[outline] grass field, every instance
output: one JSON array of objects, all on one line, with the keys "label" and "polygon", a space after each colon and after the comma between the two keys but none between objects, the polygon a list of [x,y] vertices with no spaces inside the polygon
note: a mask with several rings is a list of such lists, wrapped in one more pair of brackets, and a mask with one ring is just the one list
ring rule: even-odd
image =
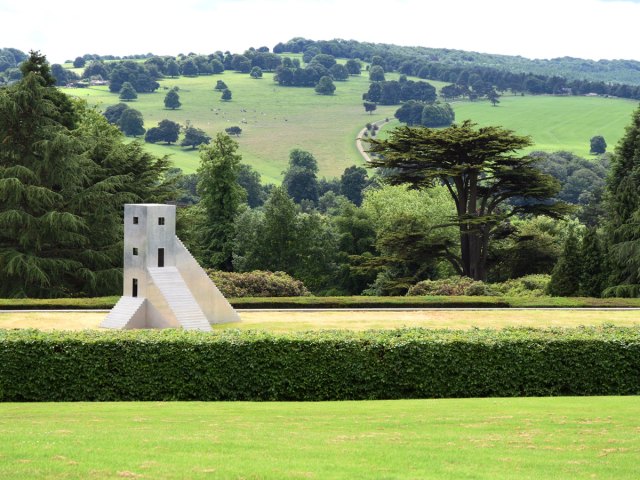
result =
[{"label": "grass field", "polygon": [[[130,106],[143,112],[146,129],[154,126],[161,120],[167,118],[183,124],[188,120],[211,135],[235,124],[243,129],[242,135],[237,138],[244,161],[253,166],[262,174],[264,183],[280,181],[282,171],[287,167],[289,151],[299,148],[312,152],[319,162],[320,176],[340,176],[346,167],[363,161],[355,146],[355,139],[359,131],[372,117],[363,110],[361,96],[368,88],[367,75],[352,77],[347,82],[336,82],[336,93],[331,96],[317,95],[312,88],[281,87],[274,83],[272,73],[265,73],[263,79],[255,80],[244,74],[226,72],[220,75],[166,79],[160,82],[161,88],[153,94],[141,94]],[[176,146],[170,147],[157,144],[149,149],[158,155],[171,154],[175,164],[186,172],[194,172],[199,162],[198,152]],[[67,94],[75,95],[103,108],[119,102],[117,94],[109,93],[107,86],[85,89],[63,89]],[[165,87],[171,88],[178,85],[182,107],[177,110],[164,109]],[[234,96],[230,102],[220,101],[220,92],[213,89],[218,79],[224,80]],[[373,118],[392,116],[397,108],[380,106]]]},{"label": "grass field", "polygon": [[[272,73],[265,73],[263,79],[255,80],[244,74],[225,72],[211,76],[168,78],[160,81],[161,88],[153,94],[142,94],[130,105],[143,113],[146,128],[152,127],[165,118],[184,124],[188,120],[211,135],[237,124],[243,129],[242,135],[237,138],[244,161],[253,166],[263,175],[263,182],[279,182],[287,165],[289,152],[296,147],[312,152],[319,161],[320,176],[332,177],[339,176],[347,166],[364,162],[355,146],[355,138],[365,123],[392,117],[398,106],[379,106],[372,116],[364,112],[361,95],[369,89],[368,75],[351,77],[347,82],[335,82],[337,88],[334,96],[317,95],[312,88],[281,87],[274,83]],[[588,157],[589,139],[595,135],[603,135],[611,150],[623,133],[638,102],[625,100],[583,97],[519,96],[504,95],[498,107],[493,107],[486,101],[453,103],[457,120],[472,119],[480,124],[502,125],[524,135],[531,135],[535,142],[534,149],[550,151],[567,150]],[[198,150],[158,144],[147,146],[156,155],[171,155],[175,165],[190,173],[195,171],[199,163]],[[119,102],[117,94],[109,93],[107,86],[84,89],[61,89],[103,108]],[[167,89],[178,85],[182,107],[176,111],[163,108]],[[218,79],[223,79],[234,94],[231,102],[220,101],[220,93],[212,88]],[[386,131],[400,124],[396,120],[383,127]],[[398,79],[398,74],[388,74],[387,79]],[[430,81],[438,89],[445,83]]]},{"label": "grass field", "polygon": [[[501,125],[521,135],[530,135],[535,144],[525,152],[536,150],[551,152],[562,150],[570,151],[585,158],[589,158],[590,138],[596,135],[602,135],[607,142],[608,151],[612,151],[625,131],[625,127],[630,124],[632,112],[638,108],[638,102],[630,100],[590,97],[523,96],[514,96],[506,95],[500,98],[500,104],[494,108],[488,101],[464,102],[453,102],[457,123],[468,118],[482,126]],[[384,134],[401,124],[396,119],[383,127]]]},{"label": "grass field", "polygon": [[[634,310],[533,310],[522,310],[445,311],[439,310],[386,312],[380,311],[345,311],[337,312],[309,311],[259,312],[239,311],[241,322],[217,325],[214,330],[233,329],[252,329],[276,332],[341,329],[353,330],[392,329],[407,327],[416,327],[438,329],[502,328],[519,326],[536,328],[551,327],[575,327],[583,325],[595,326],[606,324],[614,324],[618,326],[631,326],[640,324],[640,311]],[[106,313],[68,312],[13,312],[0,314],[0,329],[19,328],[34,328],[44,330],[73,330],[96,329],[105,317]]]},{"label": "grass field", "polygon": [[357,402],[283,403],[114,403],[0,404],[0,479],[30,478],[63,479],[68,478],[113,479],[124,478],[171,479],[469,479],[636,479],[640,449],[640,404],[637,397],[466,399]]}]

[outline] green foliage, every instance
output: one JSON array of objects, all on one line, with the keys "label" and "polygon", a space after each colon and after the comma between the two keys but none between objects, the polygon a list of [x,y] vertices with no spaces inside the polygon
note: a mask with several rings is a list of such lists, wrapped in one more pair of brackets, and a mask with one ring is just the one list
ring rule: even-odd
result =
[{"label": "green foliage", "polygon": [[580,250],[581,273],[579,285],[579,292],[581,296],[592,297],[600,297],[606,285],[607,275],[606,261],[607,261],[601,238],[599,232],[594,228],[588,228],[582,239]]},{"label": "green foliage", "polygon": [[301,281],[295,279],[284,272],[254,271],[241,273],[235,272],[228,272],[213,270],[207,270],[208,275],[225,297],[232,297],[236,298],[247,297],[290,297],[309,296],[310,293]]},{"label": "green foliage", "polygon": [[129,108],[122,112],[118,121],[118,125],[125,135],[136,137],[145,133],[144,122],[141,112],[135,109]]},{"label": "green foliage", "polygon": [[618,145],[611,162],[611,171],[607,181],[608,203],[608,215],[607,230],[608,234],[610,277],[608,282],[609,288],[603,293],[607,296],[640,296],[640,107],[633,114],[631,125],[627,127],[625,135]]},{"label": "green foliage", "polygon": [[[406,184],[414,188],[428,189],[440,183],[445,185],[456,207],[456,218],[449,222],[458,226],[460,237],[460,259],[456,267],[459,273],[477,280],[485,280],[487,276],[487,261],[492,235],[502,222],[511,217],[523,214],[542,214],[557,218],[568,211],[565,204],[547,201],[558,193],[560,186],[556,180],[538,170],[533,158],[516,156],[513,152],[530,145],[530,139],[516,135],[512,132],[501,127],[477,127],[468,119],[461,124],[442,129],[432,129],[417,127],[404,127],[395,129],[387,140],[369,140],[371,152],[377,154],[368,164],[372,167],[385,168],[385,180],[392,184]],[[505,209],[507,200],[518,197],[523,202]]]},{"label": "green foliage", "polygon": [[193,126],[188,122],[184,129],[184,137],[180,145],[184,147],[188,147],[189,145],[193,149],[201,145],[207,145],[211,142],[211,137],[205,133],[202,129],[197,128]]},{"label": "green foliage", "polygon": [[421,125],[432,128],[448,126],[452,124],[455,118],[454,111],[448,103],[436,103],[429,105],[425,105],[422,111],[421,121]]},{"label": "green foliage", "polygon": [[369,179],[365,168],[353,165],[345,169],[340,179],[340,193],[357,206],[362,204],[364,189],[369,185]]},{"label": "green foliage", "polygon": [[282,185],[286,190],[288,195],[297,203],[307,200],[314,202],[318,202],[318,182],[317,178],[318,166],[317,161],[311,153],[299,149],[295,149],[290,152],[288,169],[284,172],[284,177]]},{"label": "green foliage", "polygon": [[215,334],[181,331],[79,332],[46,333],[30,330],[0,331],[0,400],[5,401],[56,401],[263,400],[314,401],[321,400],[578,395],[638,395],[640,390],[637,372],[640,368],[640,328],[601,327],[591,328],[533,330],[523,329],[452,331],[436,331],[415,329],[360,332],[312,332],[278,335],[257,331],[227,331]]},{"label": "green foliage", "polygon": [[491,284],[491,290],[507,297],[541,297],[545,295],[550,281],[550,275],[540,274],[532,274],[508,280],[504,282]]},{"label": "green foliage", "polygon": [[35,73],[29,73],[22,81],[0,92],[0,155],[4,162],[0,169],[0,294],[7,296],[56,296],[109,293],[119,289],[121,275],[122,241],[121,220],[123,202],[161,201],[166,198],[167,190],[162,176],[167,167],[166,160],[158,160],[143,152],[138,144],[122,145],[122,136],[102,115],[78,102],[73,103],[61,93],[53,93]]},{"label": "green foliage", "polygon": [[119,99],[121,100],[128,101],[135,100],[138,96],[136,91],[132,85],[128,82],[124,82],[119,92]]},{"label": "green foliage", "polygon": [[373,65],[369,70],[369,80],[372,82],[384,82],[385,80],[385,74],[384,70],[381,66],[377,65]]},{"label": "green foliage", "polygon": [[363,104],[365,111],[371,114],[377,109],[377,107],[376,103],[367,101],[363,102]]},{"label": "green foliage", "polygon": [[349,59],[345,64],[345,67],[348,71],[350,75],[359,75],[361,74],[362,64],[357,60],[353,59]]},{"label": "green foliage", "polygon": [[366,191],[362,207],[376,233],[375,246],[381,256],[360,258],[361,262],[358,268],[364,270],[370,269],[379,272],[377,280],[366,293],[370,295],[393,295],[404,294],[410,286],[421,280],[435,276],[438,270],[440,259],[455,259],[455,253],[458,247],[455,227],[450,225],[450,219],[455,213],[454,206],[444,187],[436,187],[431,190],[421,191],[409,189],[404,186],[386,186]]},{"label": "green foliage", "polygon": [[448,126],[452,124],[455,118],[455,114],[449,103],[426,103],[413,100],[409,100],[402,105],[395,113],[395,117],[402,122],[412,125],[420,125],[431,128]]},{"label": "green foliage", "polygon": [[32,51],[29,52],[29,57],[20,64],[20,70],[23,76],[26,77],[31,73],[35,74],[37,79],[40,81],[43,86],[50,87],[54,86],[56,83],[56,79],[52,76],[50,67],[45,56],[38,51]]},{"label": "green foliage", "polygon": [[318,291],[332,281],[335,267],[334,260],[336,253],[336,235],[327,219],[315,213],[307,214],[298,212],[295,204],[282,187],[274,187],[261,211],[248,210],[239,215],[235,224],[236,235],[233,264],[237,271],[265,270],[285,272],[303,281],[305,285],[313,291]]},{"label": "green foliage", "polygon": [[258,79],[262,78],[263,76],[263,72],[261,68],[256,66],[251,69],[250,74],[251,78]]},{"label": "green foliage", "polygon": [[333,82],[331,77],[327,76],[324,76],[319,79],[318,83],[315,88],[316,93],[323,95],[333,95],[336,88]]},{"label": "green foliage", "polygon": [[178,108],[182,105],[179,99],[179,95],[176,89],[171,89],[166,95],[164,101],[165,108],[174,110]]},{"label": "green foliage", "polygon": [[233,127],[229,127],[225,128],[225,132],[229,135],[233,135],[238,136],[242,133],[242,129],[238,126],[231,126]]},{"label": "green foliage", "polygon": [[591,138],[590,141],[590,153],[595,154],[604,154],[606,151],[607,145],[605,140],[603,136],[598,135]]},{"label": "green foliage", "polygon": [[577,226],[578,222],[574,220],[570,222],[560,221],[544,216],[529,218],[513,219],[496,232],[496,239],[490,252],[490,277],[492,281],[501,281],[511,278],[517,278],[532,274],[550,274],[562,253],[565,238],[569,229]]},{"label": "green foliage", "polygon": [[217,80],[216,85],[214,88],[216,90],[223,91],[227,89],[228,88],[226,84],[223,80]]},{"label": "green foliage", "polygon": [[226,101],[230,101],[232,98],[232,91],[227,88],[222,91],[221,100]]},{"label": "green foliage", "polygon": [[553,296],[562,296],[566,297],[575,296],[579,293],[582,269],[582,265],[580,255],[580,241],[574,229],[571,229],[565,241],[562,254],[559,259],[552,272],[550,282],[548,286],[548,293]]},{"label": "green foliage", "polygon": [[545,295],[551,276],[538,274],[508,280],[504,282],[490,284],[464,277],[458,276],[435,280],[424,280],[411,287],[406,296],[465,296],[469,297],[480,296],[537,297]]},{"label": "green foliage", "polygon": [[407,291],[407,296],[423,296],[427,295],[446,296],[488,296],[495,295],[490,286],[481,281],[476,281],[470,278],[457,276],[459,277],[452,277],[436,280],[423,280],[412,287]]},{"label": "green foliage", "polygon": [[163,141],[170,145],[171,143],[175,143],[178,139],[181,128],[179,124],[165,118],[164,120],[160,121],[157,127],[150,128],[145,135],[145,142],[155,143],[156,142]]},{"label": "green foliage", "polygon": [[254,208],[263,205],[266,199],[266,193],[261,183],[261,177],[259,173],[249,165],[245,164],[240,164],[238,171],[238,183],[246,192],[246,200],[249,207]]},{"label": "green foliage", "polygon": [[232,267],[232,253],[234,234],[234,221],[245,192],[237,181],[241,156],[237,154],[238,144],[227,135],[220,132],[213,140],[212,144],[200,149],[201,164],[198,170],[198,182],[197,191],[201,199],[200,204],[204,211],[205,217],[205,223],[200,226],[202,238],[201,242],[204,253],[204,266],[231,271]]},{"label": "green foliage", "polygon": [[114,93],[120,91],[124,83],[130,83],[137,93],[148,93],[153,92],[159,88],[159,84],[145,65],[131,60],[126,61],[118,62],[110,66],[109,81],[109,90]]},{"label": "green foliage", "polygon": [[107,120],[111,124],[118,125],[123,112],[131,107],[123,103],[117,103],[119,104],[111,105],[106,108],[103,114]]}]

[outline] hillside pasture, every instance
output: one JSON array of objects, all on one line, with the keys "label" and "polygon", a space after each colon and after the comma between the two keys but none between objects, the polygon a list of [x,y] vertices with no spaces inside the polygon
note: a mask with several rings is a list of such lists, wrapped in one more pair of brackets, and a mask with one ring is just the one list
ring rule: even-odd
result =
[{"label": "hillside pasture", "polygon": [[121,478],[190,479],[213,478],[279,479],[505,478],[532,479],[637,478],[637,461],[640,450],[638,397],[562,397],[558,398],[510,398],[336,402],[232,402],[36,403],[4,404],[0,406],[0,425],[3,435],[0,469],[0,478],[80,478],[105,479]]},{"label": "hillside pasture", "polygon": [[[630,121],[632,112],[638,107],[638,103],[630,100],[597,97],[532,95],[522,96],[505,95],[500,98],[500,104],[495,107],[485,100],[471,102],[467,101],[452,102],[457,122],[469,119],[482,126],[499,125],[512,130],[519,135],[529,135],[535,144],[523,153],[537,150],[549,152],[568,151],[585,158],[592,158],[589,152],[590,146],[590,138],[596,135],[602,135],[607,143],[607,151],[612,153]],[[395,119],[383,127],[383,135],[401,124]]]},{"label": "hillside pasture", "polygon": [[[346,82],[335,82],[336,92],[332,96],[317,95],[312,88],[282,87],[273,82],[273,73],[265,72],[263,79],[252,79],[249,75],[229,72],[208,76],[169,78],[160,81],[161,89],[149,94],[139,94],[137,101],[129,102],[129,106],[142,112],[146,129],[155,126],[164,118],[183,124],[188,120],[212,136],[230,126],[239,125],[243,131],[237,139],[243,160],[257,169],[263,177],[263,182],[279,182],[288,162],[289,153],[294,147],[309,151],[319,160],[320,176],[340,176],[346,167],[364,162],[355,146],[355,138],[363,126],[373,119],[392,117],[397,107],[381,105],[372,117],[364,111],[361,98],[369,83],[366,75],[350,77]],[[148,147],[157,155],[171,155],[175,165],[187,173],[195,172],[199,163],[198,150],[159,144]],[[82,98],[102,109],[119,102],[118,95],[109,92],[107,87],[93,87],[85,89],[61,89],[66,93]],[[182,108],[174,110],[164,109],[164,97],[169,88],[178,87]],[[224,81],[232,92],[232,101],[221,101],[221,93],[213,88],[219,79]]]}]

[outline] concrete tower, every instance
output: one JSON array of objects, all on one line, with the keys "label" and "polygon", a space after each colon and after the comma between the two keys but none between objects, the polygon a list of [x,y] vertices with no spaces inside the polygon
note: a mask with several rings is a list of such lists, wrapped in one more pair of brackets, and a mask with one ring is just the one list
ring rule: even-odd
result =
[{"label": "concrete tower", "polygon": [[154,204],[126,204],[124,219],[124,294],[102,323],[100,327],[125,329],[138,328],[178,328],[211,331],[210,324],[239,321],[238,315],[175,234],[176,207],[172,205]]}]

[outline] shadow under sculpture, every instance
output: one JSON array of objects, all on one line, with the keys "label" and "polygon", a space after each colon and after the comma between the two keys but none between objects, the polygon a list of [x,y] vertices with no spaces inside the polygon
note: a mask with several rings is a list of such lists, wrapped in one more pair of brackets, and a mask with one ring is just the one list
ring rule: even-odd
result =
[{"label": "shadow under sculpture", "polygon": [[103,328],[125,329],[144,328],[181,328],[191,330],[211,331],[211,324],[240,321],[237,313],[175,234],[176,207],[172,205],[154,204],[126,204],[124,219],[124,287],[123,295],[101,324]]}]

